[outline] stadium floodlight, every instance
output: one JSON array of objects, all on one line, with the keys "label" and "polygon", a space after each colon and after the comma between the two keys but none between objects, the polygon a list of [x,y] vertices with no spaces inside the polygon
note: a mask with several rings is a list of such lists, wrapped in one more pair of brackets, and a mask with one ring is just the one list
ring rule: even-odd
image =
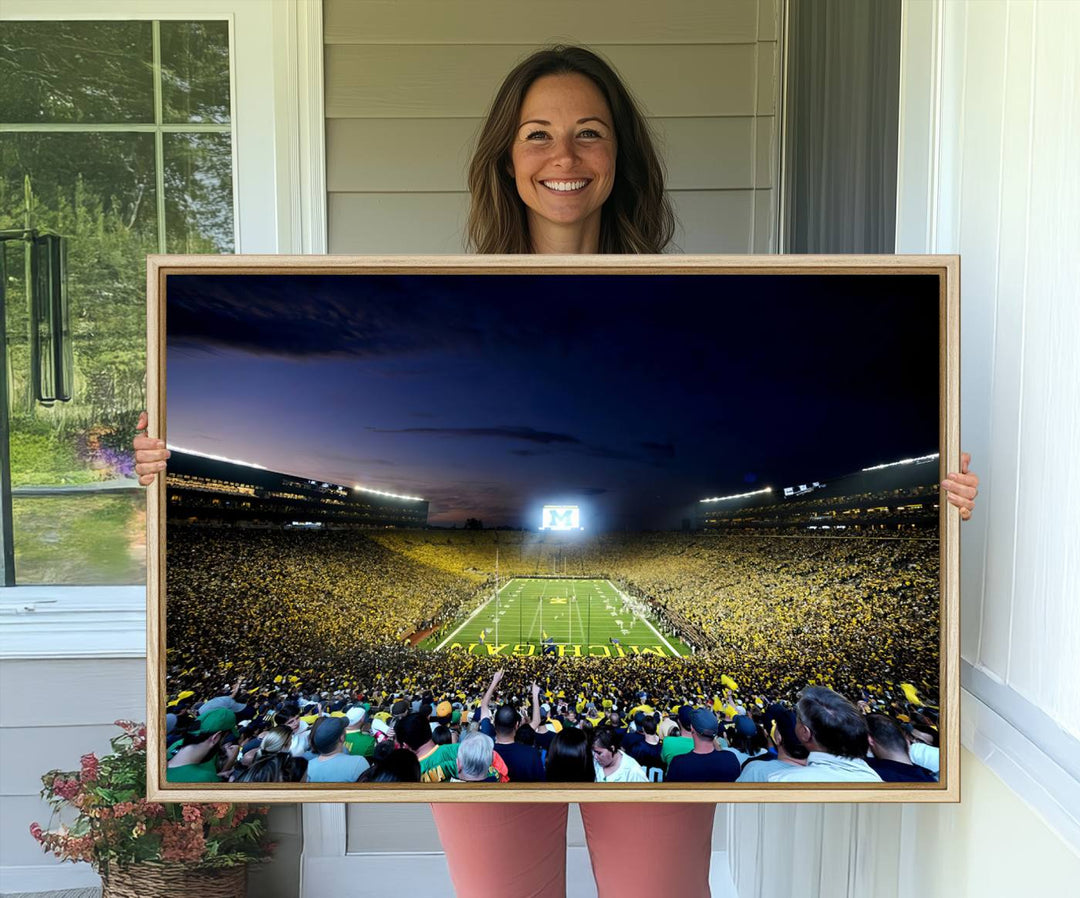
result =
[{"label": "stadium floodlight", "polygon": [[899,465],[916,464],[925,463],[939,458],[939,453],[933,453],[917,457],[904,459],[889,463],[885,463],[861,469],[864,472],[873,471]]},{"label": "stadium floodlight", "polygon": [[758,495],[772,493],[772,487],[770,486],[759,490],[726,496],[720,497],[713,497],[700,500],[701,503],[707,503],[746,498]]},{"label": "stadium floodlight", "polygon": [[354,487],[355,490],[393,498],[411,501],[426,501],[421,497],[402,495],[371,488],[367,488],[357,484]]},{"label": "stadium floodlight", "polygon": [[580,519],[580,506],[560,505],[544,505],[542,511],[540,530],[564,531],[575,530],[583,530]]},{"label": "stadium floodlight", "polygon": [[248,467],[263,470],[269,470],[265,466],[255,463],[223,456],[202,452],[173,445],[171,448],[175,451],[200,457],[229,463],[242,465]]}]

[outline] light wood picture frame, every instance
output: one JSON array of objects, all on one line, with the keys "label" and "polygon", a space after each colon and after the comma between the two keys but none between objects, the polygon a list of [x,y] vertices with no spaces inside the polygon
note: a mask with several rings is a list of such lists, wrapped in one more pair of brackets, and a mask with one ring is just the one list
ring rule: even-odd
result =
[{"label": "light wood picture frame", "polygon": [[[169,440],[177,438],[177,425],[169,432],[170,415],[185,422],[185,441],[192,432],[192,422],[205,418],[206,446],[221,446],[220,456],[236,459],[236,450],[230,450],[229,438],[267,418],[264,410],[252,404],[249,420],[232,418],[227,429],[219,416],[210,415],[210,400],[225,394],[242,382],[223,382],[218,372],[212,390],[206,381],[191,380],[180,399],[172,395],[172,407],[167,401],[167,349],[170,345],[170,290],[183,282],[186,296],[198,295],[204,285],[207,308],[220,301],[214,287],[228,277],[231,294],[243,293],[258,277],[262,287],[273,280],[290,288],[280,290],[274,301],[260,307],[260,293],[251,293],[252,321],[233,321],[233,331],[209,338],[223,352],[238,348],[249,357],[288,355],[288,349],[267,341],[265,323],[283,308],[284,296],[316,296],[329,281],[350,285],[340,296],[354,296],[361,317],[369,284],[385,284],[385,278],[398,278],[399,289],[389,306],[400,311],[399,323],[408,319],[410,306],[409,290],[438,283],[437,278],[464,278],[483,287],[483,278],[510,277],[528,288],[528,298],[533,304],[528,320],[533,321],[545,311],[536,304],[545,289],[553,296],[569,284],[585,285],[603,295],[610,311],[620,307],[620,277],[644,289],[661,283],[665,289],[654,303],[671,321],[680,320],[681,333],[690,333],[687,323],[699,308],[711,308],[709,321],[716,321],[717,307],[731,311],[734,331],[717,335],[715,351],[721,353],[734,346],[750,360],[758,350],[757,370],[783,370],[777,355],[815,345],[815,339],[832,346],[824,335],[839,332],[842,317],[844,333],[852,335],[843,345],[850,346],[852,379],[857,381],[864,370],[883,370],[896,366],[929,384],[936,383],[938,456],[932,466],[935,484],[950,471],[959,470],[960,446],[959,397],[959,256],[455,256],[381,257],[343,256],[172,256],[148,256],[147,277],[148,315],[148,387],[149,435]],[[938,686],[937,695],[920,697],[939,714],[940,774],[936,783],[602,783],[399,784],[323,784],[313,783],[244,785],[232,783],[177,783],[166,781],[165,715],[181,684],[166,681],[168,650],[178,648],[169,642],[167,597],[170,572],[176,577],[182,572],[166,570],[169,528],[166,522],[168,506],[166,477],[160,476],[148,490],[147,527],[147,680],[148,762],[147,797],[153,800],[179,801],[290,802],[367,802],[518,801],[537,802],[598,801],[791,802],[795,801],[838,802],[869,801],[954,802],[960,799],[959,764],[960,659],[959,638],[959,513],[944,501],[940,489],[933,495],[923,488],[923,517],[932,504],[936,518],[937,576],[936,615],[937,669],[926,676]],[[818,509],[805,497],[828,484],[768,482],[776,492],[765,499],[773,509],[771,519],[754,512],[760,520],[753,526],[767,526],[777,531],[784,519],[785,502],[803,499],[803,508]],[[322,482],[322,487],[345,489],[342,478],[333,479],[308,456],[301,462],[269,464],[270,471],[311,478],[311,483]],[[733,520],[747,520],[733,512],[710,516],[700,508],[701,517],[677,527],[673,540],[683,532],[698,533],[698,526],[734,528]],[[919,328],[918,347],[912,341],[902,346],[886,336],[909,325],[905,317],[917,308],[925,325]],[[315,454],[327,448],[318,444],[326,436],[308,428],[311,422],[283,418],[275,424],[281,431],[306,432]],[[883,706],[889,696],[899,695],[899,680],[906,674],[899,662],[896,671],[883,671],[882,680],[889,680],[889,689],[866,697]],[[858,283],[858,303],[849,298],[836,308],[830,304],[828,287]],[[813,316],[794,322],[784,316],[800,302],[800,289],[816,303]],[[792,295],[791,304],[768,305],[756,285],[776,285],[776,295]],[[508,427],[528,428],[528,402],[524,402],[514,418],[499,421]],[[746,321],[746,309],[754,309],[761,326],[752,334],[736,327]],[[341,305],[336,305],[326,313],[335,324],[319,322],[320,334],[329,326],[340,327]],[[895,522],[904,509],[894,505],[883,518],[891,528],[911,526]],[[220,658],[219,682],[227,682],[234,669],[227,658]],[[690,370],[700,375],[710,367],[698,357],[686,359]],[[563,439],[550,434],[538,425],[529,437],[535,441]],[[412,430],[445,436],[451,428],[398,428],[394,433]],[[744,473],[749,493],[762,485],[752,471]],[[754,696],[737,692],[738,703],[753,712]],[[547,498],[531,500],[526,516],[536,516]],[[701,692],[707,699],[721,692],[718,684],[705,684]],[[211,329],[225,319],[211,315],[198,326]],[[458,429],[484,430],[482,421],[461,422]],[[880,462],[882,466],[901,459],[868,457],[866,468]],[[709,494],[712,483],[702,483],[699,501],[715,498]],[[859,383],[860,396],[874,394],[874,383]],[[843,390],[834,367],[829,369],[833,389]],[[478,654],[476,643],[462,644],[456,651]],[[860,359],[878,353],[872,369],[865,369]],[[854,515],[875,512],[865,502],[858,510],[849,502]],[[644,307],[627,299],[627,317]],[[335,356],[337,365],[348,359],[352,350],[347,348]],[[425,514],[441,515],[436,501],[425,507]],[[809,518],[806,511],[796,528],[805,534]],[[226,319],[244,306],[234,303],[223,314]],[[659,618],[653,618],[654,632],[663,640]],[[802,381],[814,382],[815,371],[808,368]],[[527,655],[524,644],[517,644],[509,651]],[[589,304],[585,293],[580,293],[578,309]],[[378,426],[361,422],[356,426],[378,432]],[[562,499],[567,491],[553,488],[553,498]],[[195,399],[200,389],[207,391],[204,404]],[[696,299],[682,299],[682,284]],[[648,613],[661,611],[645,598]],[[513,296],[497,308],[513,308]],[[824,386],[821,402],[833,402]],[[716,395],[723,395],[725,384],[715,384]],[[670,637],[683,632],[671,623]],[[586,639],[585,654],[597,647]],[[657,328],[655,318],[640,326]],[[567,644],[563,653],[573,655],[574,646]],[[866,402],[867,416],[877,401]],[[895,401],[891,395],[882,397],[880,403]],[[830,525],[820,525],[823,530],[836,526],[836,516]],[[311,339],[297,331],[297,341]],[[304,281],[319,286],[307,291]],[[327,382],[326,391],[333,392],[337,387]],[[640,413],[646,417],[650,410],[645,404]],[[188,365],[186,372],[197,370],[199,365]],[[235,412],[239,398],[228,405]],[[494,654],[488,645],[478,651]],[[790,491],[786,497],[779,492],[786,486]],[[401,532],[424,533],[404,527]],[[610,652],[620,640],[612,638]],[[244,648],[246,658],[255,648]],[[455,625],[465,616],[463,607]],[[936,323],[936,358],[933,342]],[[748,507],[760,508],[755,499]],[[580,365],[584,376],[589,365]],[[827,538],[819,532],[812,539]],[[841,500],[835,508],[847,508]],[[836,530],[830,530],[830,539],[835,538]],[[903,299],[910,292],[910,305]],[[539,647],[541,663],[544,649]]]}]

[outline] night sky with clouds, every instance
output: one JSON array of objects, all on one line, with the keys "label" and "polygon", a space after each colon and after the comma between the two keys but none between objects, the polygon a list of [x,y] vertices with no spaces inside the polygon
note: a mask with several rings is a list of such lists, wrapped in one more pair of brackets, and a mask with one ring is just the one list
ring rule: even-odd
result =
[{"label": "night sky with clouds", "polygon": [[167,285],[167,434],[173,446],[254,462],[280,472],[428,498],[430,524],[453,525],[475,516],[486,525],[537,527],[542,503],[581,504],[587,530],[675,528],[701,498],[836,477],[867,466],[938,450],[938,281],[926,275],[504,275],[467,273],[400,275],[169,275]]}]

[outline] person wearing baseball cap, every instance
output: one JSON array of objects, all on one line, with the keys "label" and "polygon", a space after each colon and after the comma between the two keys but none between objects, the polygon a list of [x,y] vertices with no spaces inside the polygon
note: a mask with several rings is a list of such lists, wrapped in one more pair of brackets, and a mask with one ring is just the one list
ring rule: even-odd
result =
[{"label": "person wearing baseball cap", "polygon": [[714,741],[719,729],[719,721],[715,712],[705,708],[696,708],[690,714],[690,730],[693,743],[693,751],[675,757],[669,766],[665,782],[734,782],[740,774],[740,764],[730,751],[717,751]]},{"label": "person wearing baseball cap", "polygon": [[348,754],[345,750],[345,738],[348,721],[346,717],[323,717],[318,719],[312,728],[309,738],[310,746],[317,755],[313,760],[309,761],[305,781],[333,783],[346,782],[355,782],[370,766],[366,758]]},{"label": "person wearing baseball cap", "polygon": [[348,754],[356,756],[363,756],[370,761],[373,756],[376,740],[374,736],[364,730],[367,724],[367,712],[363,707],[354,705],[344,713],[348,722],[345,738],[346,742],[345,746]]},{"label": "person wearing baseball cap", "polygon": [[798,739],[795,732],[796,724],[795,714],[780,704],[773,704],[767,708],[763,719],[771,751],[752,758],[743,763],[741,772],[737,782],[768,782],[770,776],[776,773],[783,773],[795,766],[805,766],[808,751]]},{"label": "person wearing baseball cap", "polygon": [[171,782],[194,783],[219,782],[223,777],[227,778],[236,762],[240,746],[231,738],[226,746],[222,744],[231,736],[236,724],[236,714],[229,709],[213,709],[198,718],[197,726],[185,736],[166,768],[166,781]]},{"label": "person wearing baseball cap", "polygon": [[744,763],[757,754],[763,747],[763,738],[753,718],[747,714],[738,714],[733,717],[729,730],[730,738],[730,744],[727,749],[735,755],[741,768]]}]

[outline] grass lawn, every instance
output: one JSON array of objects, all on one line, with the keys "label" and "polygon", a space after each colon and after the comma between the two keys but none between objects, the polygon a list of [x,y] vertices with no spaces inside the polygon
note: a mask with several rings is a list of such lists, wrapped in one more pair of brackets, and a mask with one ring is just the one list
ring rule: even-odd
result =
[{"label": "grass lawn", "polygon": [[540,655],[545,638],[550,638],[558,654],[579,657],[620,657],[647,652],[671,656],[690,655],[690,649],[675,637],[665,634],[659,625],[649,619],[645,607],[625,597],[607,580],[575,579],[514,578],[475,613],[451,626],[439,636],[420,643],[423,648],[462,648],[481,655]]},{"label": "grass lawn", "polygon": [[145,496],[142,490],[132,490],[126,493],[96,495],[90,494],[13,498],[13,527],[17,583],[22,584],[137,584],[145,582]]}]

